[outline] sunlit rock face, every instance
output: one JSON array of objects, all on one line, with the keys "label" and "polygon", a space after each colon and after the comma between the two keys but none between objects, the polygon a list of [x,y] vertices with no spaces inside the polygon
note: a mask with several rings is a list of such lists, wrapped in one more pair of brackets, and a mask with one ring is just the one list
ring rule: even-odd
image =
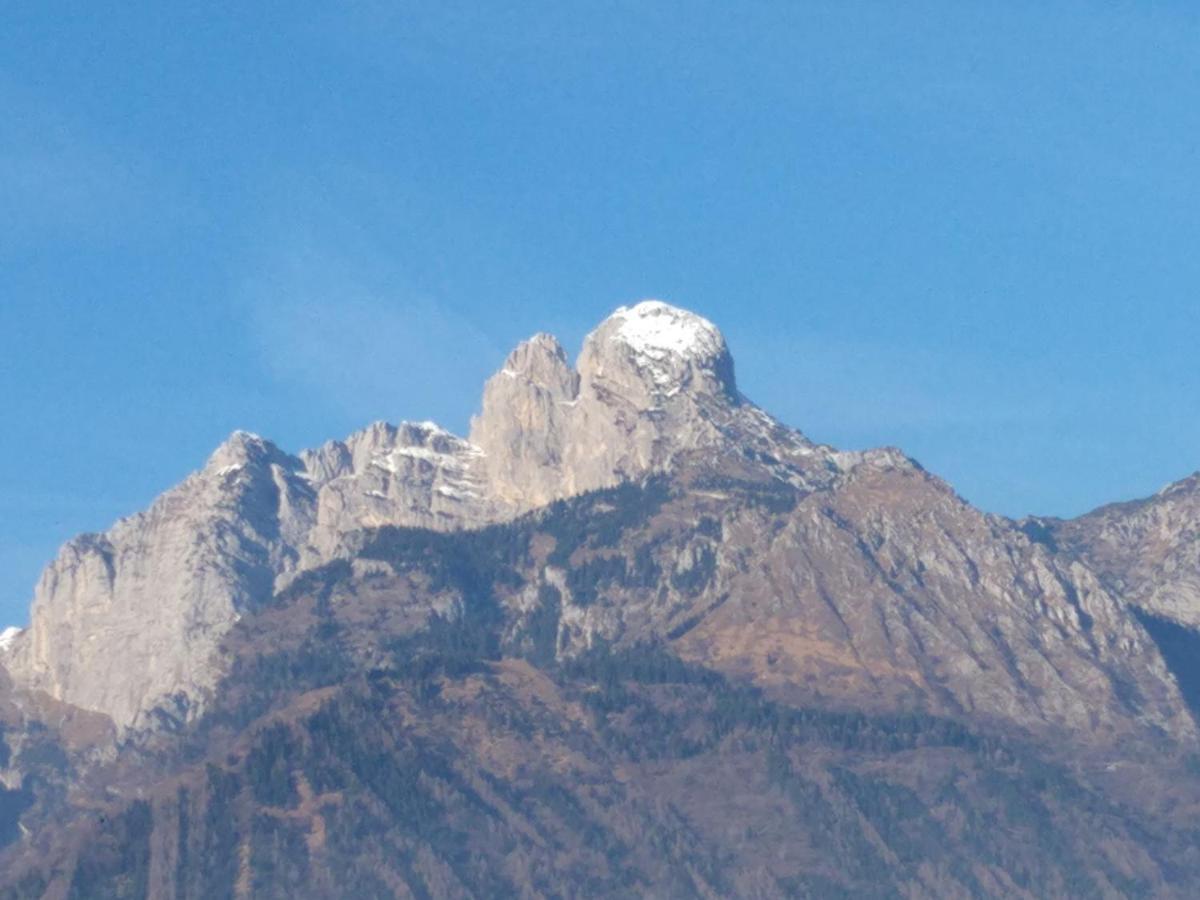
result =
[{"label": "sunlit rock face", "polygon": [[560,496],[564,479],[564,450],[569,441],[579,389],[579,375],[572,369],[559,342],[548,334],[539,334],[519,345],[509,356],[501,370],[485,383],[481,413],[471,421],[470,440],[482,453],[480,466],[494,496],[513,510],[541,504]]},{"label": "sunlit rock face", "polygon": [[649,301],[619,309],[586,337],[576,370],[571,369],[557,340],[541,334],[518,347],[485,388],[482,412],[472,423],[471,441],[485,453],[483,465],[494,493],[517,510],[612,484],[648,471],[665,468],[681,453],[721,443],[721,423],[728,423],[739,403],[730,354],[719,329],[702,317],[658,301]]},{"label": "sunlit rock face", "polygon": [[35,592],[30,627],[16,639],[5,662],[19,682],[81,707],[107,713],[122,726],[134,723],[141,712],[176,695],[197,699],[217,674],[216,647],[239,612],[270,596],[275,576],[296,564],[295,544],[305,532],[315,498],[300,462],[257,436],[237,432],[214,453],[206,466],[158,498],[148,510],[122,520],[104,534],[83,535],[69,542],[42,575]]},{"label": "sunlit rock face", "polygon": [[167,702],[194,713],[222,669],[217,647],[231,624],[299,572],[350,551],[356,532],[389,524],[450,531],[505,519],[558,499],[669,465],[679,452],[711,444],[720,436],[715,422],[739,405],[729,353],[718,330],[703,318],[660,302],[649,301],[616,312],[588,337],[576,372],[555,338],[541,333],[517,347],[488,384],[468,441],[429,422],[377,423],[345,439],[293,456],[258,436],[239,431],[215,451],[204,468],[161,496],[147,511],[122,520],[106,533],[81,536],[65,546],[37,586],[28,630],[5,635],[4,664],[27,686],[86,708],[105,712],[126,727],[154,705]]},{"label": "sunlit rock face", "polygon": [[562,499],[664,473],[683,498],[673,505],[676,530],[639,548],[622,546],[628,572],[648,564],[663,580],[575,601],[562,561],[535,576],[563,599],[555,648],[566,656],[597,645],[670,640],[681,654],[784,694],[862,706],[921,708],[1110,741],[1148,729],[1190,741],[1196,730],[1175,678],[1125,598],[1187,624],[1200,622],[1194,591],[1198,566],[1187,539],[1200,515],[1193,491],[1170,491],[1134,514],[1041,525],[1072,553],[1031,536],[1030,527],[977,511],[896,449],[839,452],[779,423],[739,394],[727,342],[712,322],[659,300],[618,309],[587,336],[574,367],[556,339],[541,333],[519,345],[484,387],[481,408],[464,439],[429,422],[377,423],[347,438],[292,456],[258,436],[237,432],[193,475],[102,535],[85,535],[68,543],[40,580],[28,630],[5,633],[0,661],[21,686],[108,716],[122,729],[149,724],[156,706],[187,717],[203,711],[228,664],[222,642],[234,624],[317,565],[355,556],[370,528],[403,526],[447,532],[505,521]]},{"label": "sunlit rock face", "polygon": [[1094,570],[1112,591],[1149,613],[1192,629],[1200,628],[1200,472],[1163,488],[1154,496],[1141,500],[1108,505],[1071,521],[1035,520],[1033,524],[1046,532],[1063,551],[1074,554]]},{"label": "sunlit rock face", "polygon": [[620,309],[586,337],[579,360],[580,396],[575,409],[575,440],[571,441],[566,453],[567,491],[575,492],[612,483],[616,479],[667,466],[681,453],[720,444],[721,426],[729,420],[739,402],[733,376],[733,364],[723,337],[713,324],[696,315],[654,300]]},{"label": "sunlit rock face", "polygon": [[431,422],[391,424],[378,422],[342,441],[334,441],[300,455],[317,499],[309,528],[301,540],[300,553],[304,565],[317,564],[342,552],[346,538],[359,530],[388,524],[441,530],[478,525],[497,518],[498,510],[479,465],[481,450]]}]

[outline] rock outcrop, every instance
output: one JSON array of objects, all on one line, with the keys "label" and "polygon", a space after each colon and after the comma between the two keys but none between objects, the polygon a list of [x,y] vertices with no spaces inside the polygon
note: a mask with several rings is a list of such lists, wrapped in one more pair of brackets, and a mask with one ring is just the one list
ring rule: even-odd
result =
[{"label": "rock outcrop", "polygon": [[221,643],[240,617],[254,613],[307,570],[358,552],[364,532],[392,525],[451,532],[509,520],[548,503],[665,472],[689,500],[676,505],[676,527],[627,552],[620,570],[667,573],[661,578],[605,583],[618,562],[609,555],[569,557],[591,575],[573,583],[564,557],[529,579],[534,600],[550,589],[560,597],[553,651],[564,660],[597,646],[668,640],[686,657],[788,695],[868,707],[924,709],[1104,741],[1151,732],[1193,742],[1197,730],[1173,673],[1126,602],[1123,588],[1133,579],[1143,586],[1134,600],[1186,624],[1200,623],[1200,561],[1189,537],[1200,518],[1199,491],[1179,489],[1119,520],[1106,513],[1056,531],[1062,543],[1088,544],[1092,553],[1062,554],[1017,524],[973,509],[899,451],[838,452],[780,424],[739,394],[726,341],[712,322],[656,300],[618,310],[587,336],[574,369],[555,338],[539,334],[517,347],[487,384],[467,440],[429,423],[378,424],[295,457],[256,436],[235,433],[197,473],[103,535],[86,535],[68,543],[36,588],[31,624],[0,658],[20,686],[110,716],[121,729],[145,724],[150,710],[165,706],[186,719],[202,710],[227,666]]},{"label": "rock outcrop", "polygon": [[42,575],[35,592],[30,627],[15,640],[5,663],[20,684],[81,707],[104,712],[121,725],[131,724],[149,707],[177,696],[197,698],[213,682],[217,644],[240,613],[271,595],[276,574],[296,565],[295,544],[302,534],[314,494],[300,462],[260,438],[239,431],[214,452],[206,466],[157,499],[148,510],[122,520],[105,534],[86,534],[69,542]]},{"label": "rock outcrop", "polygon": [[725,449],[721,427],[736,418],[741,404],[734,381],[733,364],[723,338],[709,321],[654,302],[618,311],[586,338],[579,360],[580,396],[574,410],[573,434],[564,452],[568,494],[609,485],[642,472],[668,467],[679,454],[701,448]]},{"label": "rock outcrop", "polygon": [[1080,559],[1093,569],[1112,591],[1147,612],[1191,628],[1200,628],[1200,472],[1170,485],[1147,499],[1108,505],[1070,521],[1047,519],[1031,521],[1030,525],[1050,537],[1062,549]]},{"label": "rock outcrop", "polygon": [[481,414],[471,421],[470,442],[481,450],[482,469],[495,497],[513,509],[542,504],[560,496],[565,479],[564,456],[579,394],[579,375],[568,364],[565,352],[554,336],[539,334],[518,346],[505,361],[504,367],[485,383]]},{"label": "rock outcrop", "polygon": [[[206,467],[163,495],[147,511],[123,520],[106,533],[84,535],[68,543],[45,572],[35,592],[30,628],[12,638],[5,664],[20,684],[90,710],[103,711],[124,728],[159,703],[197,710],[222,668],[216,647],[240,614],[269,598],[275,587],[302,571],[346,552],[348,539],[362,529],[392,524],[448,531],[503,520],[551,501],[669,466],[680,453],[720,445],[722,429],[742,406],[734,385],[732,362],[720,332],[704,318],[657,301],[619,310],[586,339],[577,373],[554,338],[540,334],[518,347],[485,388],[483,406],[467,441],[429,422],[376,425],[295,457],[254,435],[237,432],[213,454]],[[808,442],[791,433],[788,439],[807,449]]]},{"label": "rock outcrop", "polygon": [[304,563],[313,564],[331,558],[343,550],[345,538],[357,530],[389,524],[444,530],[473,526],[497,519],[509,508],[492,496],[482,470],[480,449],[430,422],[403,423],[397,427],[380,421],[342,441],[329,442],[318,449],[299,454],[315,496],[310,528],[302,538],[301,556]]}]

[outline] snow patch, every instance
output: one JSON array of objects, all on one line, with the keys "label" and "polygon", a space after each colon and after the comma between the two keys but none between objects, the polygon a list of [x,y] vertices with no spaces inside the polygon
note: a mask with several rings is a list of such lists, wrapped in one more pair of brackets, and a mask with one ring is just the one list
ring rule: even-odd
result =
[{"label": "snow patch", "polygon": [[610,317],[619,323],[612,339],[626,343],[637,354],[658,361],[672,355],[688,360],[708,359],[723,353],[725,342],[718,328],[705,318],[661,301],[647,300],[630,307],[621,307]]},{"label": "snow patch", "polygon": [[11,626],[0,631],[0,652],[4,652],[8,650],[19,635],[24,631],[21,627]]},{"label": "snow patch", "polygon": [[425,461],[439,467],[448,467],[453,468],[462,466],[462,462],[451,455],[422,447],[399,447],[388,454],[377,456],[371,460],[370,466],[386,471],[394,475],[402,474],[404,467],[401,459],[416,459]]},{"label": "snow patch", "polygon": [[452,454],[418,446],[410,446],[408,447],[399,447],[394,450],[392,455],[425,460],[441,466],[460,467],[464,464],[458,457]]},{"label": "snow patch", "polygon": [[437,494],[452,499],[459,500],[478,499],[480,495],[476,491],[466,488],[461,488],[446,484],[439,484],[434,489]]},{"label": "snow patch", "polygon": [[652,380],[658,391],[669,397],[679,392],[682,367],[692,363],[709,363],[727,352],[723,336],[714,324],[701,316],[656,300],[646,300],[632,307],[620,307],[607,321],[617,326],[610,331],[610,340],[630,349],[637,367]]},{"label": "snow patch", "polygon": [[383,470],[398,476],[407,469],[411,460],[422,460],[441,470],[460,471],[466,468],[468,458],[482,456],[482,451],[477,447],[453,436],[446,432],[442,432],[453,439],[448,450],[439,450],[428,446],[416,445],[398,446],[386,453],[373,456],[368,465]]}]

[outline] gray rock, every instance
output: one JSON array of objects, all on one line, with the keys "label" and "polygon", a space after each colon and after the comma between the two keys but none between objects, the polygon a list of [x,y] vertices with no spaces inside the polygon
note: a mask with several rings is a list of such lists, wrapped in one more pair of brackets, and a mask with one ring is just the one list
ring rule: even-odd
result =
[{"label": "gray rock", "polygon": [[1071,521],[1044,519],[1030,522],[1033,527],[1043,529],[1063,549],[1079,558],[1100,575],[1110,590],[1148,612],[1192,628],[1200,628],[1200,472],[1166,487],[1148,499],[1108,505]]},{"label": "gray rock", "polygon": [[148,510],[122,520],[104,534],[87,534],[70,541],[43,574],[35,591],[30,627],[16,638],[5,662],[19,684],[87,709],[105,712],[121,725],[133,724],[141,713],[176,694],[197,700],[214,681],[217,645],[241,610],[270,597],[276,574],[296,565],[295,541],[301,536],[304,511],[313,508],[313,494],[300,461],[258,437],[238,431],[212,455],[206,466],[158,498]]},{"label": "gray rock", "polygon": [[[687,487],[689,503],[674,532],[653,546],[668,580],[650,589],[624,588],[585,604],[573,603],[562,571],[549,566],[542,577],[564,594],[558,648],[568,655],[594,643],[665,639],[690,658],[754,680],[771,690],[868,706],[910,705],[1108,742],[1146,729],[1193,742],[1196,728],[1172,674],[1117,587],[1135,583],[1134,601],[1190,624],[1200,623],[1200,553],[1191,539],[1200,518],[1199,491],[1179,489],[1120,516],[1104,513],[1056,528],[1062,542],[1092,549],[1063,556],[1009,520],[982,514],[896,449],[840,453],[780,424],[739,394],[727,345],[712,322],[657,301],[618,310],[587,337],[574,370],[554,337],[539,334],[518,347],[486,386],[467,441],[429,423],[380,424],[293,457],[258,437],[236,433],[200,471],[103,535],[86,535],[68,543],[40,580],[29,629],[13,637],[3,661],[19,685],[107,715],[121,728],[138,727],[160,703],[195,715],[224,670],[220,642],[239,617],[311,566],[353,554],[360,531],[389,524],[451,531],[503,521],[551,502],[663,470]],[[720,541],[697,529],[704,517],[720,523]],[[771,507],[780,489],[790,498],[786,515]],[[765,493],[766,503],[747,502],[745,484]]]}]

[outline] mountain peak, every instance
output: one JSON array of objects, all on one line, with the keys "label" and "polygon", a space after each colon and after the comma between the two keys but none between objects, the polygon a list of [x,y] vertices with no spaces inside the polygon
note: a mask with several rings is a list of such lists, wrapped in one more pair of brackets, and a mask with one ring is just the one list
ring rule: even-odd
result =
[{"label": "mountain peak", "polygon": [[564,399],[571,399],[577,390],[577,376],[568,363],[565,351],[559,341],[551,334],[540,332],[519,344],[508,356],[503,367],[495,377],[501,379],[516,379],[550,391]]},{"label": "mountain peak", "polygon": [[248,465],[266,464],[286,461],[287,455],[272,442],[252,432],[236,430],[212,453],[207,462],[206,469],[222,472]]},{"label": "mountain peak", "polygon": [[538,332],[519,344],[510,354],[506,361],[505,369],[518,366],[523,359],[531,355],[546,355],[564,360],[566,359],[566,354],[559,341],[554,335],[546,332]]},{"label": "mountain peak", "polygon": [[604,389],[623,396],[637,407],[653,408],[676,396],[705,396],[736,400],[738,394],[733,373],[733,361],[720,329],[706,318],[660,300],[644,300],[632,306],[622,306],[600,324],[584,341],[579,360],[579,374],[583,381],[602,385]]},{"label": "mountain peak", "polygon": [[616,325],[609,339],[622,341],[638,354],[657,361],[667,355],[673,355],[688,359],[710,359],[728,351],[722,334],[712,322],[694,313],[659,300],[648,299],[631,306],[621,306],[606,320]]},{"label": "mountain peak", "polygon": [[240,429],[235,429],[225,441],[225,445],[243,447],[262,447],[269,443],[266,439],[256,433]]}]

